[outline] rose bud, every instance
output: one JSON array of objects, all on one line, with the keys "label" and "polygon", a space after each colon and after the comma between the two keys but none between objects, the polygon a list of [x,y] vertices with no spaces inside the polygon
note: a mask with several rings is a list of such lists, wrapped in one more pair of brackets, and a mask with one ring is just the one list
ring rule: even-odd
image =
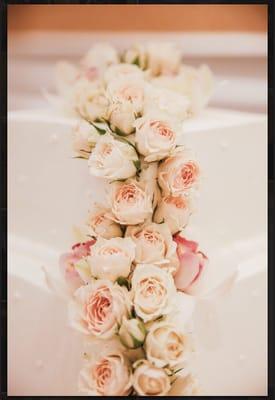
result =
[{"label": "rose bud", "polygon": [[73,131],[73,150],[79,155],[84,158],[88,158],[93,148],[100,137],[95,127],[85,120],[81,119],[75,127]]},{"label": "rose bud", "polygon": [[135,175],[137,170],[136,165],[138,161],[138,156],[134,148],[128,144],[115,139],[110,134],[106,134],[101,136],[89,158],[88,164],[90,173],[95,176],[107,179],[118,180],[126,179]]},{"label": "rose bud", "polygon": [[169,391],[171,387],[171,383],[169,377],[163,368],[158,368],[153,365],[147,360],[138,360],[136,368],[133,375],[133,386],[138,395],[143,396],[165,396]]},{"label": "rose bud", "polygon": [[126,136],[134,132],[135,128],[134,127],[134,123],[136,119],[136,115],[135,110],[133,106],[130,102],[116,102],[111,104],[108,110],[108,117],[112,130],[119,133],[121,135]]},{"label": "rose bud", "polygon": [[138,319],[135,318],[128,320],[124,317],[123,316],[122,324],[119,331],[119,334],[121,342],[128,348],[133,349],[140,347],[143,343],[145,339],[146,334],[146,330],[142,321]]},{"label": "rose bud", "polygon": [[194,294],[198,294],[201,285],[202,277],[204,275],[205,267],[208,263],[208,259],[206,255],[200,251],[198,251],[198,243],[193,241],[188,240],[184,238],[178,234],[174,236],[174,240],[177,244],[177,253],[179,260],[179,267],[174,277],[174,281],[177,289],[186,293],[196,295]]}]

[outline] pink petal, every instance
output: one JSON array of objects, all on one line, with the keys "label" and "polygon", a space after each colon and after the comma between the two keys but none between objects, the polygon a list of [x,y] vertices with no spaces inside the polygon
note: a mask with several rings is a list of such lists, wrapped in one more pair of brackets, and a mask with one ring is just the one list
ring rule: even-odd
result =
[{"label": "pink petal", "polygon": [[178,248],[180,252],[181,253],[187,251],[195,253],[197,251],[198,247],[198,243],[194,241],[188,240],[182,237],[178,234],[177,234],[173,236],[173,240],[177,243]]},{"label": "pink petal", "polygon": [[182,290],[183,291],[187,289],[199,276],[202,268],[201,264],[200,259],[197,255],[190,252],[187,252],[179,257],[180,262],[180,266],[176,273],[174,277],[175,284],[178,290]]},{"label": "pink petal", "polygon": [[73,253],[74,255],[78,260],[89,255],[90,255],[90,249],[92,245],[97,241],[93,239],[93,240],[88,241],[83,243],[78,243],[72,246]]}]

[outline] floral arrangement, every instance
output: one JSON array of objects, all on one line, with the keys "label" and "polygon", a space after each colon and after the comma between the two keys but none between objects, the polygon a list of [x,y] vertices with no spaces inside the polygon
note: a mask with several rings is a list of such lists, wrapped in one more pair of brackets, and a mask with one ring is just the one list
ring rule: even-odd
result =
[{"label": "floral arrangement", "polygon": [[172,43],[149,43],[136,45],[120,54],[109,44],[94,45],[77,66],[64,62],[57,64],[58,88],[63,108],[77,116],[78,121],[73,133],[73,147],[76,157],[85,159],[91,175],[102,178],[106,183],[106,198],[104,204],[92,203],[85,226],[81,231],[81,241],[72,246],[71,251],[61,256],[59,266],[69,294],[69,313],[71,325],[81,333],[91,349],[84,354],[84,365],[79,376],[79,389],[88,395],[133,395],[158,396],[170,394],[191,395],[198,393],[196,381],[192,373],[189,360],[194,349],[192,334],[192,308],[190,298],[200,292],[203,280],[208,264],[208,258],[195,242],[185,236],[184,231],[195,208],[194,204],[201,174],[200,167],[191,151],[180,140],[182,125],[185,120],[194,116],[206,105],[213,90],[212,72],[205,65],[197,69],[183,65],[181,51]]}]

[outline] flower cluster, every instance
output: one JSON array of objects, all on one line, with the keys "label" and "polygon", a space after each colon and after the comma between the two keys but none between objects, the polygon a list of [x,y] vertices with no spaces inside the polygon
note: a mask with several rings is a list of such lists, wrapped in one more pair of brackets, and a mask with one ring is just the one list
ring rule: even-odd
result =
[{"label": "flower cluster", "polygon": [[[182,64],[180,50],[172,44],[160,44],[150,43],[135,46],[121,54],[109,45],[96,45],[86,55],[77,67],[64,63],[59,66],[59,92],[70,102],[70,106],[80,118],[74,130],[73,148],[78,157],[86,159],[90,174],[106,181],[107,195],[105,204],[92,204],[86,223],[87,241],[73,245],[71,252],[60,257],[60,269],[72,293],[69,308],[71,325],[89,339],[96,340],[100,350],[96,356],[88,357],[79,377],[79,389],[89,395],[168,395],[179,373],[183,371],[185,382],[181,395],[193,393],[189,383],[193,381],[188,374],[188,359],[193,349],[192,338],[184,317],[189,312],[177,304],[178,298],[185,299],[190,295],[196,294],[209,259],[198,247],[198,243],[185,238],[183,232],[193,211],[193,198],[198,188],[201,170],[191,151],[180,143],[182,123],[205,105],[212,91],[213,81],[211,72],[204,66],[197,70]],[[178,313],[183,315],[181,324],[176,323],[174,316]],[[109,342],[115,343],[115,347],[109,348]]]}]

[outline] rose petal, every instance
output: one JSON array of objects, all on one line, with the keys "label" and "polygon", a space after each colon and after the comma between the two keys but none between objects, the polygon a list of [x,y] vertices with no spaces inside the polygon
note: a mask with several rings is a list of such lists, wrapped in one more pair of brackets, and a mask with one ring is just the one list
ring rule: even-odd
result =
[{"label": "rose petal", "polygon": [[177,288],[177,289],[181,290],[185,289],[197,279],[200,272],[200,257],[198,257],[198,255],[188,252],[184,254],[182,254],[179,258],[180,262],[180,266],[176,273],[174,277],[175,284]]}]

